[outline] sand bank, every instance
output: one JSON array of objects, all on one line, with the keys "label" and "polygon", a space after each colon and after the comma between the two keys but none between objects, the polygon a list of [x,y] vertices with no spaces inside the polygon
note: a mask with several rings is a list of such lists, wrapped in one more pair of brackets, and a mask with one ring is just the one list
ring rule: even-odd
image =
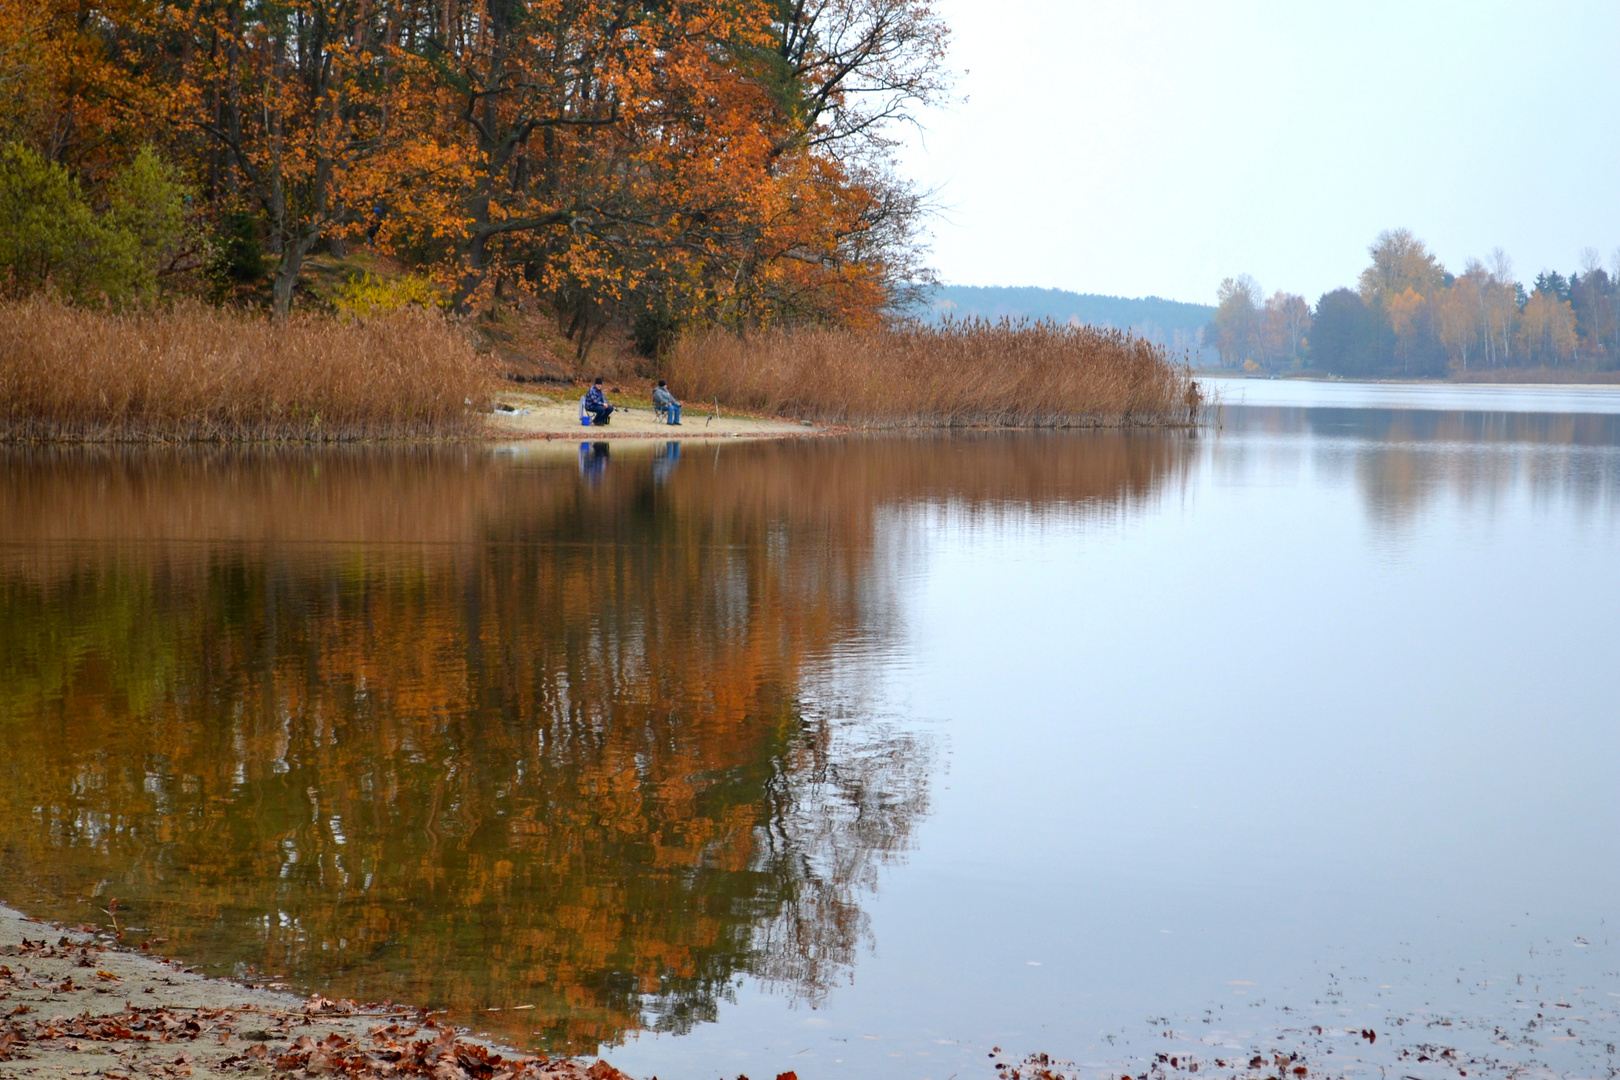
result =
[{"label": "sand bank", "polygon": [[[490,435],[497,437],[577,438],[594,441],[608,439],[644,439],[769,438],[792,437],[826,433],[828,429],[798,421],[746,416],[725,412],[716,415],[713,405],[687,404],[682,424],[676,427],[659,421],[650,405],[609,396],[617,408],[608,427],[585,426],[580,423],[578,395],[561,396],[534,391],[511,390],[496,394],[497,410],[489,419]],[[516,409],[510,412],[501,407]]]}]

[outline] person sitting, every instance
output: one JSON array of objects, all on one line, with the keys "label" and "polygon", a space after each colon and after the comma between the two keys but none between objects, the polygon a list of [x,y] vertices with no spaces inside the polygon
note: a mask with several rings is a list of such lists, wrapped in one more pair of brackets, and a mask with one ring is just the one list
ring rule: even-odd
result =
[{"label": "person sitting", "polygon": [[602,386],[604,379],[597,377],[583,399],[583,410],[591,416],[592,426],[604,426],[608,424],[611,415],[615,410],[615,406],[607,402]]},{"label": "person sitting", "polygon": [[681,425],[681,415],[682,405],[667,388],[666,380],[659,380],[653,395],[653,399],[657,415],[664,418],[667,424],[677,426]]}]

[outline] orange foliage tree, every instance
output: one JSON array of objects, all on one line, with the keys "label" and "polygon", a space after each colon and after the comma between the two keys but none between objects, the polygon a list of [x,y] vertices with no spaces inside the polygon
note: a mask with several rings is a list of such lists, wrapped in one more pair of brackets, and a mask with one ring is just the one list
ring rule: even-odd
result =
[{"label": "orange foliage tree", "polygon": [[891,168],[892,126],[946,93],[945,27],[925,0],[671,0],[54,0],[36,5],[0,3],[0,100],[6,134],[74,167],[100,168],[156,135],[188,169],[210,214],[251,211],[276,256],[273,306],[285,313],[311,252],[360,237],[443,280],[463,310],[514,293],[548,300],[582,349],[611,319],[634,325],[650,341],[692,321],[869,323],[919,270],[917,232],[925,201]]},{"label": "orange foliage tree", "polygon": [[151,136],[151,121],[162,113],[163,89],[148,73],[153,24],[149,5],[139,0],[0,0],[0,140],[24,142],[49,160],[71,166],[93,182],[103,177],[110,167],[122,163]]},{"label": "orange foliage tree", "polygon": [[[458,304],[517,288],[547,295],[583,347],[610,318],[623,317],[655,335],[695,316],[753,324],[778,320],[872,321],[897,282],[915,276],[913,228],[922,202],[883,168],[883,125],[941,94],[944,29],[925,4],[881,2],[831,4],[807,16],[803,5],[701,0],[666,6],[554,1],[525,4],[482,0],[459,5],[428,51],[440,76],[434,108],[440,120],[440,145],[458,152],[462,162],[416,190],[403,191],[384,231],[392,246],[436,263],[455,278]],[[849,99],[881,85],[889,88],[875,108],[857,107]]]},{"label": "orange foliage tree", "polygon": [[280,255],[272,290],[274,310],[286,314],[306,258],[318,243],[362,229],[388,191],[444,164],[433,151],[430,125],[420,124],[416,100],[430,82],[422,58],[401,46],[398,19],[406,5],[357,0],[285,0],[273,5],[241,0],[184,0],[162,6],[159,23],[171,64],[174,114],[187,138],[189,156],[207,169],[207,190],[219,203],[252,205],[266,220],[272,250]]}]

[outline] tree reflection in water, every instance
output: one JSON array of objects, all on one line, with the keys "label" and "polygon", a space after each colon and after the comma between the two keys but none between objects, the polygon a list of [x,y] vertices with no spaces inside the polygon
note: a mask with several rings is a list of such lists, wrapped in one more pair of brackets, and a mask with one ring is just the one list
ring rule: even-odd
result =
[{"label": "tree reflection in water", "polygon": [[514,1040],[585,1051],[646,1026],[678,1031],[712,1016],[739,972],[815,998],[849,971],[865,933],[861,900],[925,814],[934,750],[926,732],[871,720],[858,701],[805,693],[882,647],[892,587],[872,556],[878,511],[904,502],[1057,503],[1109,511],[1150,493],[1186,459],[1185,438],[1107,434],[1054,443],[1052,437],[783,444],[615,453],[585,479],[570,459],[500,455],[487,450],[10,452],[0,510],[0,887],[35,913],[83,921],[115,895],[126,922],[170,939],[163,949],[218,971],[257,972],[348,996],[437,1004]]},{"label": "tree reflection in water", "polygon": [[1304,457],[1324,475],[1352,478],[1372,522],[1394,534],[1410,527],[1427,507],[1444,498],[1486,510],[1503,501],[1533,493],[1536,500],[1564,499],[1591,509],[1620,502],[1620,471],[1615,464],[1615,448],[1620,445],[1620,415],[1367,408],[1315,408],[1252,406],[1226,410],[1225,431],[1238,438],[1224,449],[1223,468],[1235,473],[1268,459],[1293,466]]}]

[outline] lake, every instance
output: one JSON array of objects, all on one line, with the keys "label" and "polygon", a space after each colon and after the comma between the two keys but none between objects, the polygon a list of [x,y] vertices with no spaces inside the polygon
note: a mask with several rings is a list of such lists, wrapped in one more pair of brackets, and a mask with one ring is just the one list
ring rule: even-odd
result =
[{"label": "lake", "polygon": [[1254,1072],[1397,1077],[1614,1075],[1620,1020],[1620,689],[1620,391],[1578,388],[1427,387],[1255,381],[1222,383],[1219,422],[1195,432],[1020,432],[734,442],[309,449],[9,448],[0,457],[0,897],[32,914],[110,926],[211,972],[294,989],[434,1005],[460,1023],[529,1049],[598,1053],[635,1077],[976,1078],[1040,1052],[1065,1076]]}]

